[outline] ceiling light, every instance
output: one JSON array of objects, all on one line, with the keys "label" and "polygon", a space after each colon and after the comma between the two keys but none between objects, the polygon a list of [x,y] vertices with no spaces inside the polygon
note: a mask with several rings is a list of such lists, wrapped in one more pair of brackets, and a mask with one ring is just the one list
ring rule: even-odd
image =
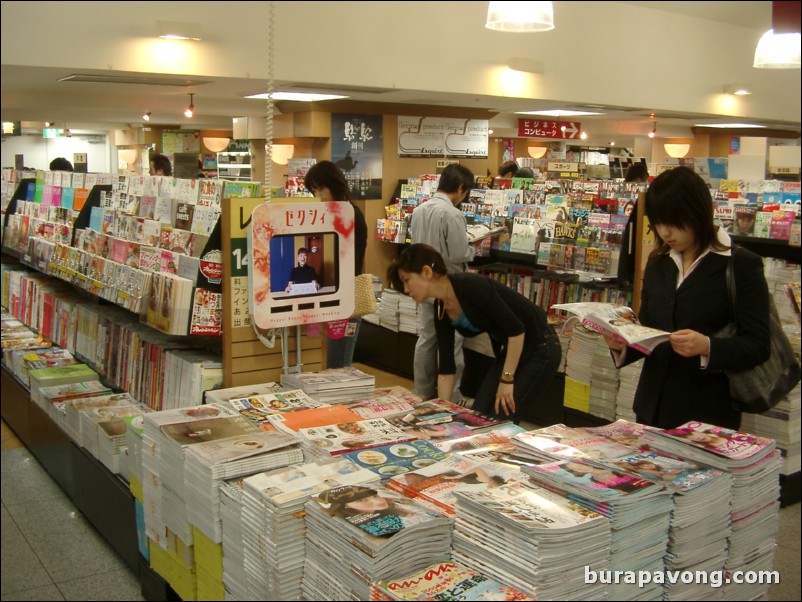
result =
[{"label": "ceiling light", "polygon": [[137,149],[120,149],[118,152],[118,157],[128,165],[132,164],[136,161],[137,157]]},{"label": "ceiling light", "polygon": [[152,112],[147,112],[142,115],[142,119],[145,121],[150,121]]},{"label": "ceiling light", "polygon": [[537,146],[529,146],[527,149],[529,156],[536,159],[540,159],[545,155],[547,151],[547,147]]},{"label": "ceiling light", "polygon": [[45,121],[44,123],[44,127],[49,128],[49,127],[53,127],[55,124],[54,122],[50,121]]},{"label": "ceiling light", "polygon": [[168,21],[158,21],[157,26],[160,38],[178,40],[192,40],[197,41],[201,40],[201,33],[202,35],[201,25],[197,23],[174,22]]},{"label": "ceiling light", "polygon": [[615,146],[615,141],[610,141],[609,144],[610,147]]},{"label": "ceiling light", "polygon": [[742,123],[725,123],[721,124],[695,124],[694,127],[720,128],[724,129],[733,128],[765,128],[766,126],[762,125]]},{"label": "ceiling light", "polygon": [[[313,102],[338,99],[349,98],[348,96],[329,94],[294,92],[274,92],[272,96],[273,100],[300,101]],[[268,99],[268,93],[260,93],[246,96],[244,98],[257,99]]]},{"label": "ceiling light", "polygon": [[588,138],[588,134],[584,131],[583,130],[580,134],[580,139],[584,140]]},{"label": "ceiling light", "polygon": [[666,143],[664,145],[664,149],[668,156],[674,158],[681,158],[686,156],[690,149],[690,144],[676,144]]},{"label": "ceiling light", "polygon": [[193,117],[194,111],[194,94],[190,92],[190,103],[189,105],[184,112],[184,115],[188,118],[189,118]]},{"label": "ceiling light", "polygon": [[286,165],[291,157],[292,158],[294,151],[294,145],[290,144],[271,144],[271,160],[276,163],[282,165]]},{"label": "ceiling light", "polygon": [[775,34],[773,29],[769,29],[760,39],[755,51],[753,67],[768,69],[799,69],[801,65],[801,53],[800,46],[802,38],[801,33],[787,33]]},{"label": "ceiling light", "polygon": [[751,85],[747,84],[729,84],[724,87],[724,92],[728,94],[743,96],[744,95],[751,95],[752,93]]},{"label": "ceiling light", "polygon": [[653,140],[656,136],[656,122],[654,122],[653,129],[652,131],[648,133],[648,137]]},{"label": "ceiling light", "polygon": [[542,61],[534,59],[518,58],[510,58],[507,62],[507,67],[512,70],[517,71],[541,74],[543,73],[544,66]]},{"label": "ceiling light", "polygon": [[489,3],[485,27],[492,30],[506,32],[535,32],[548,31],[554,29],[553,2],[513,2],[493,1]]},{"label": "ceiling light", "polygon": [[555,110],[533,111],[523,111],[517,112],[514,114],[547,116],[554,117],[568,117],[577,116],[596,115],[600,115],[604,113],[596,112],[579,111],[564,109],[553,109]]},{"label": "ceiling light", "polygon": [[230,139],[226,137],[203,137],[203,143],[206,148],[212,152],[219,153],[217,152],[222,152],[228,148],[230,141]]}]

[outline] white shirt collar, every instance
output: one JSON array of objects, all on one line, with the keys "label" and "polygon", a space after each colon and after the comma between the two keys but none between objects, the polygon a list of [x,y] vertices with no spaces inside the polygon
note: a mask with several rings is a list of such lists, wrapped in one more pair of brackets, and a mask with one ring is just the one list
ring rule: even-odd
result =
[{"label": "white shirt collar", "polygon": [[731,239],[720,225],[717,229],[717,238],[718,242],[726,246],[724,250],[715,250],[712,246],[708,248],[700,254],[687,271],[683,273],[683,269],[682,254],[672,249],[669,254],[671,258],[678,267],[677,287],[689,276],[703,258],[709,253],[715,253],[727,257],[731,255]]}]

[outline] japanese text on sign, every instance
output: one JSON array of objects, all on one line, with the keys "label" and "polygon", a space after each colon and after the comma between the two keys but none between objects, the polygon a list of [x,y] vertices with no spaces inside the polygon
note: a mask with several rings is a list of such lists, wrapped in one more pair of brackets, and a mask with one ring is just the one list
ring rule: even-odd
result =
[{"label": "japanese text on sign", "polygon": [[518,119],[518,124],[519,136],[525,137],[546,138],[572,139],[577,137],[581,129],[581,124],[577,122],[569,122],[550,120]]},{"label": "japanese text on sign", "polygon": [[293,210],[295,209],[285,211],[285,224],[287,227],[302,226],[306,225],[309,226],[321,225],[325,224],[325,212],[321,210],[315,209]]}]

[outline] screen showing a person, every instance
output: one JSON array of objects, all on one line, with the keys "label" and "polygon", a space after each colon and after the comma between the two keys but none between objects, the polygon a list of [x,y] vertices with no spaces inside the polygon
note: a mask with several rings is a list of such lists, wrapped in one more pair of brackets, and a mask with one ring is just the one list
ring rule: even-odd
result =
[{"label": "screen showing a person", "polygon": [[283,299],[289,297],[302,297],[321,294],[330,294],[337,291],[339,284],[338,258],[339,254],[339,238],[332,232],[314,234],[274,236],[270,242],[270,297],[276,299]]}]

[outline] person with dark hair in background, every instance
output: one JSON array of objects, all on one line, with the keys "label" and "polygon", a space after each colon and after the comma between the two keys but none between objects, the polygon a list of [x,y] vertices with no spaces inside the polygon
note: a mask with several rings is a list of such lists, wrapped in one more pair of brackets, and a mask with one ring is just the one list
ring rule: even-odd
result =
[{"label": "person with dark hair in background", "polygon": [[149,165],[150,163],[150,175],[172,176],[172,166],[169,158],[163,154],[157,153],[150,156]]},{"label": "person with dark hair in background", "polygon": [[[473,173],[465,166],[458,164],[449,164],[440,176],[437,191],[431,198],[414,209],[411,219],[410,233],[413,243],[424,243],[433,247],[444,259],[447,271],[451,273],[464,272],[475,255],[475,249],[468,243],[467,224],[464,214],[457,207],[467,196],[474,185],[475,179]],[[437,342],[435,330],[434,309],[430,299],[415,299],[420,305],[418,332],[413,365],[415,392],[424,400],[434,398],[437,393]],[[450,397],[445,400],[460,403],[462,399],[459,389],[464,363],[462,350],[463,338],[458,334],[455,338],[453,354],[456,368],[454,399]]]},{"label": "person with dark hair in background", "polygon": [[319,290],[320,286],[318,276],[314,268],[307,263],[308,257],[308,250],[304,247],[298,248],[297,257],[298,265],[292,269],[285,291],[290,293],[294,284],[304,284],[311,283],[315,285],[315,288]]},{"label": "person with dark hair in background", "polygon": [[[320,161],[311,167],[305,176],[304,184],[307,189],[324,202],[349,202],[354,209],[354,275],[357,276],[363,273],[368,230],[364,214],[352,201],[349,185],[342,171],[332,161]],[[333,331],[329,328],[329,335],[327,343],[327,368],[338,368],[352,366],[355,346],[361,323],[361,318],[351,317],[346,325],[344,335],[337,338],[332,338]]]},{"label": "person with dark hair in background", "polygon": [[64,171],[73,172],[74,170],[72,163],[64,157],[59,157],[52,160],[49,165],[49,171]]},{"label": "person with dark hair in background", "polygon": [[[770,355],[769,312],[769,295],[761,257],[743,248],[734,254],[728,234],[714,223],[712,198],[706,182],[689,167],[677,167],[658,175],[646,191],[644,211],[655,234],[655,250],[651,253],[644,273],[639,319],[643,325],[671,332],[669,340],[659,345],[645,358],[634,402],[637,422],[670,430],[691,420],[738,430],[741,419],[740,412],[733,407],[726,370],[743,370],[764,362]],[[737,296],[737,335],[730,337],[716,336],[730,321],[726,269],[732,260]],[[606,336],[618,368],[645,356]]]},{"label": "person with dark hair in background", "polygon": [[486,373],[477,393],[473,407],[475,411],[512,418],[516,424],[539,399],[556,371],[561,358],[561,347],[553,327],[549,324],[544,310],[516,291],[487,276],[474,273],[449,273],[443,257],[431,246],[424,244],[412,244],[404,250],[388,269],[387,277],[396,289],[403,292],[419,303],[428,298],[434,298],[435,323],[439,356],[437,391],[439,398],[449,400],[454,389],[456,368],[453,358],[454,338],[457,333],[471,337],[486,331],[489,335],[496,359]]},{"label": "person with dark hair in background", "polygon": [[520,167],[515,173],[513,177],[518,178],[533,179],[535,178],[535,174],[533,169],[529,167]]},{"label": "person with dark hair in background", "polygon": [[[630,216],[623,234],[618,267],[618,281],[623,286],[629,286],[633,283],[635,271],[635,246],[638,242],[636,238],[636,226],[639,214],[637,202],[628,202],[624,209],[624,214]],[[643,162],[634,163],[628,168],[625,178],[625,182],[648,184],[649,174],[646,166]]]},{"label": "person with dark hair in background", "polygon": [[517,173],[519,169],[517,162],[513,160],[504,161],[499,167],[498,175],[493,182],[493,187],[510,188],[510,181],[513,177],[517,177]]}]

